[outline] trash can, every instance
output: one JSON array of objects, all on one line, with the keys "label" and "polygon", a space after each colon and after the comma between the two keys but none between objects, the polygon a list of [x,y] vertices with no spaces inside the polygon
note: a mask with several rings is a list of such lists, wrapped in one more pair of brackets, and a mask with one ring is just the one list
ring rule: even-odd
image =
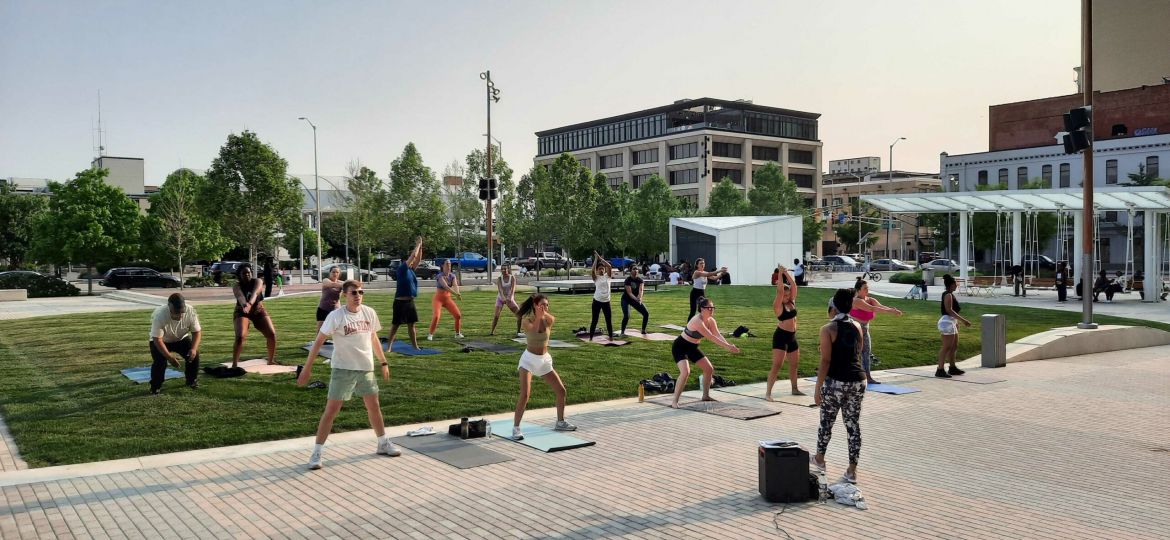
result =
[{"label": "trash can", "polygon": [[981,318],[981,367],[988,368],[998,368],[1006,366],[1006,317],[1001,314],[983,314]]},{"label": "trash can", "polygon": [[934,272],[932,269],[924,269],[922,273],[922,278],[925,283],[929,286],[936,286]]}]

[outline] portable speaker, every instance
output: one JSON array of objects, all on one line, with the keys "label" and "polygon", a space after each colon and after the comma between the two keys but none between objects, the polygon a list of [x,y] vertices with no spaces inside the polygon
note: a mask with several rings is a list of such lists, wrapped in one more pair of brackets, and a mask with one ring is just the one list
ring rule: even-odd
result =
[{"label": "portable speaker", "polygon": [[796,446],[775,448],[760,446],[758,450],[759,456],[759,492],[768,502],[800,502],[812,499],[816,496],[816,488],[810,486],[809,461],[808,452]]}]

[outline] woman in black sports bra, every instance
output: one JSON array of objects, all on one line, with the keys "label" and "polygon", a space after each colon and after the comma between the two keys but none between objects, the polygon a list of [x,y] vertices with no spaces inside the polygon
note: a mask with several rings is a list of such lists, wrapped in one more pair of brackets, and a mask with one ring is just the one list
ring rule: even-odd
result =
[{"label": "woman in black sports bra", "polygon": [[687,322],[682,334],[672,343],[672,355],[679,369],[679,374],[675,388],[672,405],[673,408],[678,408],[679,399],[689,377],[691,369],[689,363],[695,363],[702,371],[702,401],[714,401],[709,394],[714,368],[710,361],[698,347],[704,336],[733,353],[740,353],[738,347],[726,341],[719,331],[716,321],[712,316],[716,306],[708,298],[700,296],[697,300],[698,313]]},{"label": "woman in black sports bra", "polygon": [[795,304],[798,290],[794,277],[791,272],[782,265],[778,265],[777,270],[776,292],[773,304],[773,309],[778,321],[772,340],[772,365],[768,375],[765,397],[766,401],[772,401],[772,390],[780,370],[787,358],[788,364],[788,372],[792,395],[805,395],[797,388],[800,351],[796,338],[797,322],[797,312]]}]

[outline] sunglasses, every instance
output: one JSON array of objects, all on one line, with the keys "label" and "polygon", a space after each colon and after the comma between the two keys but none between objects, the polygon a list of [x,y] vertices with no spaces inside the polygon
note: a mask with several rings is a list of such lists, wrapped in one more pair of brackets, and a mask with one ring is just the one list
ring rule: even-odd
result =
[{"label": "sunglasses", "polygon": [[365,290],[352,290],[354,291],[350,291],[350,294],[361,296],[365,295]]},{"label": "sunglasses", "polygon": [[715,310],[715,306],[707,306],[700,309],[712,310],[711,311]]}]

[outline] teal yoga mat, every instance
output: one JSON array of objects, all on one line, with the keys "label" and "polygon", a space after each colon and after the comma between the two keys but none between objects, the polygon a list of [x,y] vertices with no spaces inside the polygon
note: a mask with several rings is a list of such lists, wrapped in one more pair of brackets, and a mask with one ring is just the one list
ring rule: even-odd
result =
[{"label": "teal yoga mat", "polygon": [[[138,384],[151,381],[150,366],[121,369],[121,373],[135,383]],[[184,377],[183,373],[172,369],[168,367],[164,374],[164,380]]]},{"label": "teal yoga mat", "polygon": [[[528,423],[522,422],[520,426],[525,439],[516,442],[546,452],[553,452],[595,445],[595,441],[588,441],[571,436],[567,434],[576,432],[558,432],[549,427],[540,426]],[[491,422],[491,430],[493,435],[509,440],[513,440],[510,436],[512,432],[513,420],[505,419]]]}]

